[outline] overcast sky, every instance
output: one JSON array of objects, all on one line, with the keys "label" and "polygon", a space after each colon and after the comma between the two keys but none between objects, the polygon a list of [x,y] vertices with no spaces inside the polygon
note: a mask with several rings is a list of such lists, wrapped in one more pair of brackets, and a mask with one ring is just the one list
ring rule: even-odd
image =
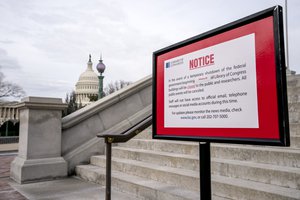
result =
[{"label": "overcast sky", "polygon": [[[91,0],[87,1],[81,0],[0,0],[0,69],[5,75],[7,80],[21,85],[29,96],[59,97],[64,99],[66,94],[74,89],[80,75],[86,68],[89,53],[92,55],[92,61],[95,68],[102,52],[104,62],[107,68],[104,74],[105,85],[114,80],[136,81],[152,73],[152,53],[157,50],[249,15],[275,5],[284,5],[284,0],[253,0],[249,1],[235,0],[184,0]],[[288,16],[289,54],[290,68],[300,73],[300,57],[298,48],[300,47],[300,0],[288,0]]]}]

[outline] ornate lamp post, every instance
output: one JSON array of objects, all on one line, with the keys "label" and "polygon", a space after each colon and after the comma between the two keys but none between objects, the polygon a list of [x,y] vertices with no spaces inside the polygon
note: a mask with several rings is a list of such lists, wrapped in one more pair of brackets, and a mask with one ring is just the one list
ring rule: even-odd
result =
[{"label": "ornate lamp post", "polygon": [[100,73],[100,76],[98,76],[99,80],[99,84],[98,99],[100,99],[104,96],[103,87],[103,82],[104,76],[101,74],[104,73],[106,67],[104,63],[103,64],[102,56],[101,54],[99,62],[96,67],[97,71]]}]

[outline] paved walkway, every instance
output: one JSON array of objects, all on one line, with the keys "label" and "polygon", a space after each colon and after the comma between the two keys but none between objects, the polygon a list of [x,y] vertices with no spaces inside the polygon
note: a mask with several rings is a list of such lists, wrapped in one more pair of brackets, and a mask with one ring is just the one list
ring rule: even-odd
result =
[{"label": "paved walkway", "polygon": [[0,200],[11,200],[9,199],[18,200],[24,200],[28,199],[26,198],[22,195],[14,188],[9,184],[10,180],[9,176],[10,174],[10,164],[13,160],[15,158],[16,154],[11,154],[0,152],[0,164],[1,162],[0,169]]},{"label": "paved walkway", "polygon": [[[23,184],[22,185],[15,182],[9,178],[10,172],[10,164],[17,155],[16,149],[17,145],[9,144],[2,145],[1,143],[0,148],[0,200],[105,200],[105,187],[96,184],[90,183],[85,182],[74,177],[70,177],[63,179],[35,183]],[[135,198],[120,192],[112,190],[112,200],[118,200],[120,199],[125,200],[136,200]]]},{"label": "paved walkway", "polygon": [[[50,181],[41,182],[21,185],[11,181],[10,185],[26,197],[31,200],[105,200],[105,187],[96,184],[85,182],[74,177],[70,177],[68,178]],[[112,200],[138,200],[129,195],[113,190],[112,193]]]}]

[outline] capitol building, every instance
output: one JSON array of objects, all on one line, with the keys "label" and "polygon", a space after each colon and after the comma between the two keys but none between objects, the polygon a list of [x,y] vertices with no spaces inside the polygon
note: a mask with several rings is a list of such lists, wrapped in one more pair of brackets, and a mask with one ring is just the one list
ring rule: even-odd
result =
[{"label": "capitol building", "polygon": [[97,69],[100,73],[100,77],[94,72],[93,68],[93,64],[91,60],[91,55],[89,55],[89,59],[88,61],[86,70],[81,74],[75,88],[76,100],[77,105],[85,106],[91,103],[90,99],[93,98],[97,98],[99,93],[99,78],[103,78],[102,73],[104,72],[105,66],[103,63],[103,61],[101,57],[97,66]]}]

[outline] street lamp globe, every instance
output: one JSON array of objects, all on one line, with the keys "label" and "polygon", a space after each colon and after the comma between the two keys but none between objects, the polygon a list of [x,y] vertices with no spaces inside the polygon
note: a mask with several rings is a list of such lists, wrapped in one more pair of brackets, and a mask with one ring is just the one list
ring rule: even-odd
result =
[{"label": "street lamp globe", "polygon": [[97,70],[100,74],[101,76],[103,72],[104,73],[106,67],[104,63],[103,62],[102,57],[101,55],[99,62],[96,67]]}]

